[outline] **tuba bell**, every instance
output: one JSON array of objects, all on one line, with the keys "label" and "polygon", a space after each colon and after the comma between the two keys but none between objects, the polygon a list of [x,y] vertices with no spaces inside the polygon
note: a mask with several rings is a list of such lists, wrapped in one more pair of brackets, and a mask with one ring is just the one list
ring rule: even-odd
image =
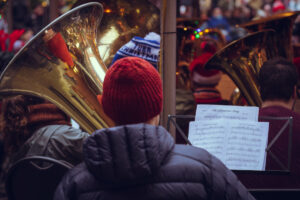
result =
[{"label": "tuba bell", "polygon": [[258,84],[258,73],[263,63],[267,60],[278,56],[278,51],[273,47],[272,43],[276,37],[275,31],[269,29],[250,34],[238,40],[232,42],[218,51],[206,64],[205,67],[207,69],[218,69],[222,71],[227,74],[233,81],[239,89],[245,98],[249,105],[254,106],[260,106],[262,102],[259,91]]},{"label": "tuba bell", "polygon": [[[102,91],[102,85],[105,75],[107,69],[100,56],[96,40],[97,32],[96,32],[103,14],[103,9],[101,4],[97,3],[87,3],[71,10],[55,20],[43,29],[18,52],[5,69],[0,77],[0,95],[23,94],[28,95],[32,95],[46,99],[58,106],[62,110],[80,124],[85,131],[91,133],[97,129],[108,127],[114,124],[112,120],[106,116],[101,105],[97,102],[97,95],[101,95]],[[58,38],[55,42],[52,38]]]},{"label": "tuba bell", "polygon": [[[240,26],[248,31],[249,35],[239,40],[233,42],[225,47],[217,53],[205,67],[209,69],[217,68],[226,73],[238,87],[233,93],[231,98],[234,105],[239,105],[241,104],[243,96],[249,105],[260,106],[262,101],[259,93],[257,80],[258,78],[258,73],[263,62],[276,56],[280,56],[289,59],[291,62],[293,58],[293,51],[291,42],[292,30],[296,18],[300,11],[290,12],[280,13],[273,16],[252,21]],[[237,55],[241,52],[245,52],[246,48],[248,52],[239,58]],[[266,57],[261,57],[261,53],[257,54],[257,52],[265,52]],[[267,33],[269,29],[273,30],[273,33]],[[229,56],[229,58],[222,58],[222,56]],[[258,43],[262,41],[262,45]],[[234,58],[232,61],[232,55]],[[262,33],[266,31],[266,33]]]},{"label": "tuba bell", "polygon": [[286,58],[292,61],[293,57],[293,52],[292,43],[291,41],[294,22],[300,11],[295,11],[293,12],[286,12],[273,15],[269,17],[264,18],[252,21],[248,23],[241,25],[241,27],[246,29],[247,31],[251,33],[267,29],[273,29],[276,33],[276,37],[274,37],[273,45],[278,52],[278,55],[282,57]]}]

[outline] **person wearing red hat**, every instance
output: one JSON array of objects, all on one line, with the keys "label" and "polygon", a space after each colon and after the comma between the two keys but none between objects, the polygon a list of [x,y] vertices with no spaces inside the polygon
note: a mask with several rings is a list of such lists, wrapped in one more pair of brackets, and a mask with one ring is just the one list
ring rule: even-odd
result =
[{"label": "person wearing red hat", "polygon": [[162,109],[163,92],[160,75],[150,63],[138,57],[126,57],[116,61],[108,70],[103,83],[103,93],[100,102],[103,106],[104,111],[118,126],[95,131],[86,141],[83,148],[84,162],[72,169],[63,179],[57,189],[54,198],[56,200],[78,199],[82,200],[107,199],[111,200],[122,199],[181,199],[254,199],[231,171],[227,169],[223,163],[205,150],[191,146],[181,145],[175,145],[172,137],[163,127],[159,126],[159,116]]},{"label": "person wearing red hat", "polygon": [[222,99],[221,94],[216,88],[216,87],[221,79],[222,73],[218,70],[209,70],[203,69],[206,63],[213,55],[216,51],[216,48],[211,44],[206,42],[202,42],[201,49],[203,49],[203,53],[191,62],[189,67],[191,74],[191,78],[192,86],[194,93],[195,100],[197,104],[221,104],[225,105],[230,103],[226,100]]}]

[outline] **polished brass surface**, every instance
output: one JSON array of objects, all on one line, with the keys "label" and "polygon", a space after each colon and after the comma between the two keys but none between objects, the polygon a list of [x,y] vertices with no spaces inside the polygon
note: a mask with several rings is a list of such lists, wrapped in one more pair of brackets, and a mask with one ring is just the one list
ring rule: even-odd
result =
[{"label": "polished brass surface", "polygon": [[245,100],[242,95],[239,89],[237,88],[235,88],[231,94],[230,99],[231,104],[234,105],[246,105],[247,101],[246,103]]},{"label": "polished brass surface", "polygon": [[248,35],[229,44],[221,49],[206,63],[205,68],[208,69],[218,69],[222,71],[228,75],[232,79],[239,89],[249,105],[254,106],[260,106],[262,101],[260,95],[258,87],[258,73],[262,65],[265,61],[278,56],[278,51],[273,45],[273,40],[277,37],[276,33],[272,30],[266,30],[253,33]]},{"label": "polished brass surface", "polygon": [[[103,109],[97,100],[97,95],[102,94],[102,85],[106,71],[106,67],[99,54],[96,38],[97,34],[97,30],[103,13],[103,9],[100,3],[89,3],[71,10],[55,20],[42,30],[22,48],[9,64],[1,75],[0,80],[0,95],[15,94],[25,94],[34,95],[46,99],[55,104],[80,124],[83,129],[90,133],[96,130],[113,125],[113,122],[104,114]],[[52,52],[46,42],[56,34],[61,34],[72,58],[74,65],[65,62],[55,55],[59,50]]]},{"label": "polished brass surface", "polygon": [[[100,54],[102,59],[105,64],[109,67],[111,63],[116,52],[133,37],[136,36],[144,37],[147,33],[151,32],[155,32],[160,34],[160,13],[159,9],[147,0],[92,0],[102,4],[104,9],[104,15],[101,23],[98,29],[97,36],[97,43]],[[72,6],[75,7],[91,0],[79,0]]]},{"label": "polished brass surface", "polygon": [[[276,32],[269,40],[266,45],[270,45],[266,48],[273,48],[272,50],[273,54],[289,59],[291,62],[293,59],[293,50],[291,41],[294,22],[297,16],[300,12],[296,11],[297,12],[286,12],[273,15],[272,16],[252,21],[245,24],[239,25],[252,33],[268,29],[272,29]],[[253,92],[257,90],[257,85],[251,86],[244,85],[243,88],[249,88],[249,91],[253,91],[248,95],[256,95],[251,97],[246,97],[245,94],[249,92],[244,91],[244,96],[240,94],[240,90],[236,90],[232,95],[232,103],[235,105],[241,105],[241,102],[243,102],[243,97],[247,98],[248,104],[250,101],[254,105],[260,105],[259,101],[261,101],[259,93]],[[253,81],[251,82],[256,82],[258,74],[257,73],[253,76]],[[256,99],[256,103],[253,102],[253,99]],[[246,76],[247,78],[247,74],[241,76]],[[236,50],[231,50],[234,51]]]},{"label": "polished brass surface", "polygon": [[293,56],[293,52],[292,43],[291,41],[294,22],[300,11],[296,11],[294,12],[287,12],[276,14],[272,16],[252,21],[248,23],[242,25],[240,26],[246,29],[250,32],[254,32],[259,31],[266,29],[272,29],[276,31],[277,38],[274,38],[273,44],[278,52],[278,55],[288,59],[292,62]]}]

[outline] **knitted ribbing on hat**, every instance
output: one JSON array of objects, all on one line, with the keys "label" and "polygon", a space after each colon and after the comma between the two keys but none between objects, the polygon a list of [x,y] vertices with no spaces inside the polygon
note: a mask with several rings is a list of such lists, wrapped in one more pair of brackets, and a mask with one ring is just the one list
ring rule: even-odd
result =
[{"label": "knitted ribbing on hat", "polygon": [[148,62],[138,57],[126,57],[116,61],[108,70],[103,85],[102,101],[104,112],[119,125],[137,123],[145,122],[159,114],[162,108],[162,101],[163,97],[162,90],[162,84],[160,76],[156,69]]}]

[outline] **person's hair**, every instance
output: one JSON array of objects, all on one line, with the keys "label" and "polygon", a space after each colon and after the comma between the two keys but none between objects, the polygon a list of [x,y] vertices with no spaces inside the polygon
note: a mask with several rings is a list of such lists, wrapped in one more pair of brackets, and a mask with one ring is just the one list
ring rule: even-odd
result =
[{"label": "person's hair", "polygon": [[261,97],[263,101],[270,100],[278,100],[289,101],[292,96],[298,79],[296,67],[290,62],[283,58],[279,57],[266,61],[261,68],[259,74],[259,81],[260,91]]},{"label": "person's hair", "polygon": [[28,105],[32,105],[42,103],[44,102],[44,100],[37,98],[21,95],[5,98],[4,98],[2,102],[1,125],[1,133],[3,134],[2,138],[4,143],[5,152],[10,153],[16,151],[33,133],[31,129],[28,125],[28,118],[29,112]]},{"label": "person's hair", "polygon": [[37,97],[21,95],[16,95],[18,96],[8,97],[3,99],[2,104],[0,131],[2,134],[2,139],[4,146],[5,153],[9,155],[14,153],[18,151],[23,144],[33,135],[35,131],[42,127],[55,124],[58,125],[70,125],[70,118],[62,111],[55,105],[43,99]]}]

